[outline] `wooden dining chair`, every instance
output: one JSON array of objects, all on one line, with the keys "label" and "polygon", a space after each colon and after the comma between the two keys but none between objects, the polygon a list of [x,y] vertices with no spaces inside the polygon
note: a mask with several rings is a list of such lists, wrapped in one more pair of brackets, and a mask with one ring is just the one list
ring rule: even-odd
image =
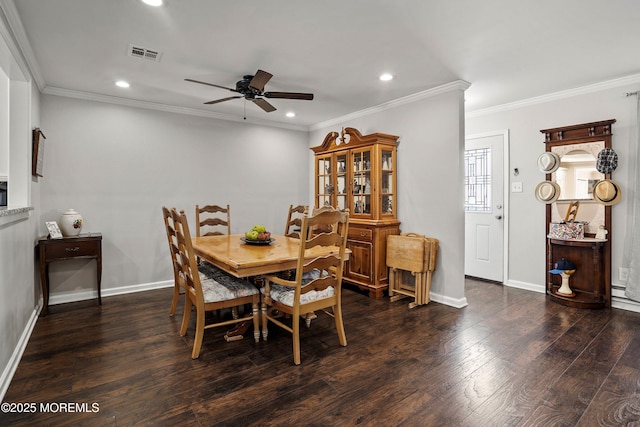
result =
[{"label": "wooden dining chair", "polygon": [[302,222],[302,216],[307,208],[306,206],[302,205],[298,205],[294,207],[294,205],[290,205],[286,224],[285,228],[284,235],[288,237],[300,238],[300,233]]},{"label": "wooden dining chair", "polygon": [[196,225],[196,236],[198,237],[202,236],[231,234],[230,219],[230,207],[227,203],[226,207],[222,207],[217,205],[206,205],[201,207],[197,204],[195,209]]},{"label": "wooden dining chair", "polygon": [[178,258],[179,252],[175,225],[173,221],[173,218],[169,209],[163,206],[162,209],[166,233],[167,235],[173,270],[174,280],[174,284],[173,295],[169,313],[170,316],[173,316],[179,300],[179,296],[181,291],[180,282],[178,278],[179,270]]},{"label": "wooden dining chair", "polygon": [[[292,333],[294,364],[300,365],[300,320],[305,314],[320,311],[334,317],[337,332],[340,344],[345,347],[347,343],[342,317],[341,300],[341,290],[347,238],[349,214],[348,210],[341,212],[337,210],[329,210],[310,217],[305,210],[301,227],[300,246],[295,276],[291,281],[277,276],[266,276],[265,285],[261,290],[263,294],[262,303],[262,332],[264,341],[268,336],[268,321]],[[319,256],[309,261],[305,262],[305,252],[311,247],[335,247],[334,252]],[[328,225],[334,225],[332,232],[309,235],[309,230]],[[269,312],[270,307],[280,313],[290,314],[290,318],[275,317]]]},{"label": "wooden dining chair", "polygon": [[[179,213],[173,208],[171,214],[176,227],[176,236],[178,243],[178,251],[177,264],[179,268],[178,279],[181,285],[185,290],[185,303],[180,335],[184,337],[189,326],[192,308],[195,307],[196,315],[196,325],[192,355],[192,359],[199,358],[204,332],[207,329],[253,320],[254,332],[254,339],[259,342],[259,310],[260,294],[257,288],[246,281],[234,277],[206,262],[198,266],[193,248],[186,216],[183,211]],[[252,304],[252,313],[241,317],[206,323],[205,318],[205,312],[240,306],[245,304]]]}]

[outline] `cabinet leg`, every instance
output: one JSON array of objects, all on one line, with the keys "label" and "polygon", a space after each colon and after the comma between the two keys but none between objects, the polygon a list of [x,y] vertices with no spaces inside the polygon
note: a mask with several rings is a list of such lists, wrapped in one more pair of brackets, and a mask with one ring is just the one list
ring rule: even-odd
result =
[{"label": "cabinet leg", "polygon": [[376,289],[374,290],[370,290],[369,293],[369,297],[377,299],[385,297],[384,296],[384,290],[382,289]]}]

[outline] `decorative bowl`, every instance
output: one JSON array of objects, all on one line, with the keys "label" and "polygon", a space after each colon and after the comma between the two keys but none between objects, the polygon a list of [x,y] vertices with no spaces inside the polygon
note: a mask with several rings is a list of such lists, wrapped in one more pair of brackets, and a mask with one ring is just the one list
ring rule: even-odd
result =
[{"label": "decorative bowl", "polygon": [[241,237],[240,240],[246,244],[251,245],[268,245],[272,243],[272,242],[276,240],[274,238],[270,238],[265,240],[256,240],[248,239],[244,237]]}]

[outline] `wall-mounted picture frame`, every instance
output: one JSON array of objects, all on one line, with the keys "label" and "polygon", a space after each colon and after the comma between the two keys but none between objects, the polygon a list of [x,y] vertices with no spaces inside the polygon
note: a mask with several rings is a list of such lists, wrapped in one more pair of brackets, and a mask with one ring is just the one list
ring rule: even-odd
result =
[{"label": "wall-mounted picture frame", "polygon": [[50,221],[45,223],[47,228],[49,232],[49,237],[55,239],[60,239],[63,237],[58,225],[56,221]]},{"label": "wall-mounted picture frame", "polygon": [[45,141],[46,137],[39,128],[35,128],[32,132],[33,145],[32,162],[32,175],[42,177],[43,175],[44,152],[45,146]]}]

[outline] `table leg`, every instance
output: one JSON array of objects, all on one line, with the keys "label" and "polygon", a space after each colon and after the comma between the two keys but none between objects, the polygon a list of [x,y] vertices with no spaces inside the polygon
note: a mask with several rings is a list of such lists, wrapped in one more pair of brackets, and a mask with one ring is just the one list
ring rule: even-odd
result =
[{"label": "table leg", "polygon": [[48,273],[49,267],[48,263],[42,262],[41,263],[40,267],[41,285],[43,297],[43,307],[40,314],[42,316],[48,315],[49,293],[49,286]]},{"label": "table leg", "polygon": [[102,305],[101,298],[101,285],[102,265],[102,260],[101,253],[97,259],[97,283],[98,297],[99,305]]}]

